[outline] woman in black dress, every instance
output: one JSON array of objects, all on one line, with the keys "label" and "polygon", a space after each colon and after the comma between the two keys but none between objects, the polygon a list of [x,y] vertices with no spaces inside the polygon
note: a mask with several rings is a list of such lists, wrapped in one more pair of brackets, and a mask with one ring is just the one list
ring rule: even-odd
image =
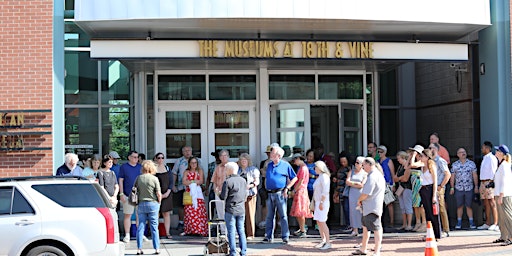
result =
[{"label": "woman in black dress", "polygon": [[160,152],[155,155],[153,160],[157,165],[157,171],[156,176],[159,180],[162,193],[162,199],[160,207],[160,213],[162,214],[164,221],[164,225],[167,239],[171,239],[170,230],[171,223],[170,212],[172,209],[171,188],[172,190],[171,184],[172,174],[169,169],[169,168],[165,163],[165,157],[163,153]]}]

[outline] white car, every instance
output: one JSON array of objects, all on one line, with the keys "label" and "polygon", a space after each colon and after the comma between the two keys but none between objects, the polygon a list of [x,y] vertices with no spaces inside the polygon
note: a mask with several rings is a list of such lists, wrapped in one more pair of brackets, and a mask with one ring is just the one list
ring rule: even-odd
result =
[{"label": "white car", "polygon": [[103,256],[124,255],[124,244],[119,239],[118,220],[116,212],[112,207],[106,195],[97,183],[77,177],[55,177],[27,177],[5,178],[0,179],[0,255],[19,256],[51,255],[64,256],[79,255],[90,256],[99,255]]}]

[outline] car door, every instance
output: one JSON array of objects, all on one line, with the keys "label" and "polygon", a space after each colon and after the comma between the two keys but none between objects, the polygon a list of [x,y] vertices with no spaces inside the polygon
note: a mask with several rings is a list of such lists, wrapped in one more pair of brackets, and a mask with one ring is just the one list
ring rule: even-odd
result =
[{"label": "car door", "polygon": [[22,246],[30,239],[38,236],[41,231],[41,224],[34,208],[20,191],[16,187],[11,185],[12,186],[0,186],[0,241],[2,241],[2,246],[0,246],[0,255],[17,255],[20,251]]}]

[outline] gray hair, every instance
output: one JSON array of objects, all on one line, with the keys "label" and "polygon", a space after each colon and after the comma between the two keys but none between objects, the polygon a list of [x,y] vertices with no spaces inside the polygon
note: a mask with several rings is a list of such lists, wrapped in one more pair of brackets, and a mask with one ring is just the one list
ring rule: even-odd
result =
[{"label": "gray hair", "polygon": [[282,158],[284,154],[284,150],[280,147],[273,147],[273,151],[274,149],[277,155],[278,155],[280,159]]},{"label": "gray hair", "polygon": [[242,159],[246,159],[248,162],[248,166],[252,166],[253,165],[252,162],[250,155],[247,153],[242,153],[239,157],[238,163],[241,167],[241,161]]},{"label": "gray hair", "polygon": [[238,173],[238,164],[234,162],[229,162],[225,164],[225,171],[227,176],[230,175]]},{"label": "gray hair", "polygon": [[70,163],[73,159],[76,164],[79,160],[78,155],[77,155],[73,153],[68,153],[66,154],[65,155],[65,163]]},{"label": "gray hair", "polygon": [[326,166],[325,162],[324,162],[320,160],[315,162],[315,167],[320,169],[321,172],[327,174],[330,178],[330,172],[327,166]]}]

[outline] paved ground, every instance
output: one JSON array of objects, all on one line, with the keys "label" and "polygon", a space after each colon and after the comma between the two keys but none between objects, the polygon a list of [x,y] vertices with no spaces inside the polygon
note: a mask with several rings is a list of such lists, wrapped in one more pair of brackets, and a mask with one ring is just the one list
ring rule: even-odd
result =
[{"label": "paved ground", "polygon": [[[281,255],[285,256],[292,255],[350,255],[353,250],[353,246],[360,242],[360,238],[353,238],[336,230],[331,230],[333,248],[324,252],[312,247],[319,242],[319,237],[317,232],[311,230],[307,238],[291,238],[290,242],[287,246],[280,243],[280,239],[276,239],[273,244],[261,244],[262,237],[258,237],[253,241],[249,242],[248,247],[248,255]],[[448,255],[452,256],[461,255],[467,256],[492,255],[512,255],[512,246],[500,246],[492,243],[495,239],[499,238],[499,232],[491,231],[478,231],[454,231],[450,232],[450,237],[441,239],[437,244],[440,255]],[[424,255],[425,242],[422,241],[423,234],[419,233],[405,233],[389,232],[384,234],[383,245],[381,255]],[[161,239],[161,256],[204,255],[204,248],[208,238],[194,237],[184,237],[174,236],[174,239]],[[136,242],[133,240],[126,244],[125,255],[135,255],[136,251]],[[144,243],[143,251],[147,254],[153,254],[151,241]],[[369,242],[373,248],[372,238]]]}]

